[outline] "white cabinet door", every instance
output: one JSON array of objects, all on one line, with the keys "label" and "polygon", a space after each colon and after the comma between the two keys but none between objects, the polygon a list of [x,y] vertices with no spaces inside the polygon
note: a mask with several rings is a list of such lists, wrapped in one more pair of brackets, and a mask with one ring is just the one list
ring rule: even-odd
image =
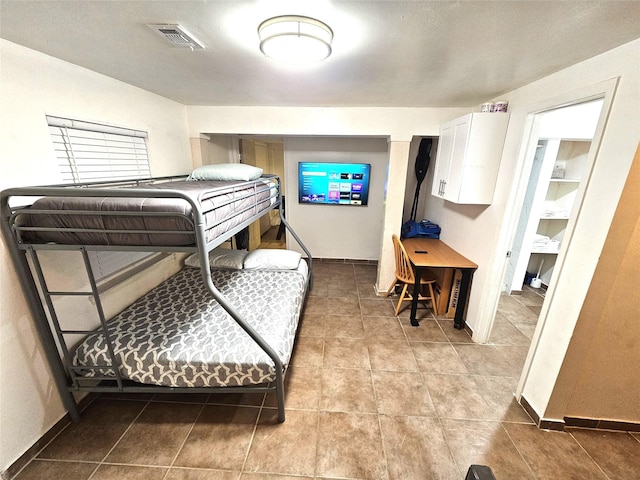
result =
[{"label": "white cabinet door", "polygon": [[492,202],[509,116],[503,113],[471,113],[441,126],[432,194],[449,201],[464,204],[488,204]]},{"label": "white cabinet door", "polygon": [[442,197],[444,196],[444,190],[446,182],[449,176],[449,172],[451,163],[451,159],[454,129],[452,124],[446,124],[441,127],[437,150],[434,179],[432,187],[432,195]]}]

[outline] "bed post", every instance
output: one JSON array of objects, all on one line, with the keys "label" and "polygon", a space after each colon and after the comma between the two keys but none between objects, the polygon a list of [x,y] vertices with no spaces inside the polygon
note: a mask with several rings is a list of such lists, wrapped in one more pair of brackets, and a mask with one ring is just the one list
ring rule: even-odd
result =
[{"label": "bed post", "polygon": [[17,243],[13,236],[9,223],[11,212],[8,202],[9,196],[4,191],[0,200],[1,204],[2,219],[1,226],[6,246],[9,251],[15,270],[26,298],[26,302],[34,319],[37,332],[46,357],[49,364],[64,407],[68,412],[72,421],[79,421],[80,416],[77,404],[67,385],[67,376],[49,327],[47,316],[43,308],[41,300],[26,257],[26,253],[18,248]]}]

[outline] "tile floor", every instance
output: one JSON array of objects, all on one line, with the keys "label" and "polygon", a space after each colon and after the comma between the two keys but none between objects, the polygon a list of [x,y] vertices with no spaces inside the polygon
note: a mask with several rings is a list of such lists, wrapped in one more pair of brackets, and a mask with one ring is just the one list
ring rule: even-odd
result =
[{"label": "tile floor", "polygon": [[101,396],[83,412],[81,422],[69,425],[17,475],[16,480],[38,479],[91,480],[123,479],[206,480],[380,479],[463,479],[470,464],[488,464],[498,479],[634,479],[640,476],[640,434],[573,429],[567,432],[539,431],[512,396],[526,353],[540,299],[528,292],[520,297],[505,297],[501,303],[498,322],[489,345],[475,345],[465,331],[454,330],[450,319],[434,318],[428,310],[420,309],[421,326],[411,328],[406,310],[395,318],[392,299],[374,296],[375,265],[319,263],[315,265],[315,286],[307,302],[292,363],[287,378],[287,422],[277,424],[271,395],[211,395]]}]

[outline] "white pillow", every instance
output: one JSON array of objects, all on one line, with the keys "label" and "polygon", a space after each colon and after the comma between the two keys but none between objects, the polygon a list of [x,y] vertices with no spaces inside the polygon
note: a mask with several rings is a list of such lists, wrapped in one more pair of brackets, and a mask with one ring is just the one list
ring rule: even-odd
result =
[{"label": "white pillow", "polygon": [[295,251],[280,249],[258,249],[248,253],[244,259],[244,269],[297,269],[301,259],[301,254]]},{"label": "white pillow", "polygon": [[228,181],[233,180],[248,181],[258,179],[264,171],[260,168],[246,164],[234,163],[225,163],[223,164],[206,165],[195,169],[188,178],[187,180],[204,181]]},{"label": "white pillow", "polygon": [[[209,252],[209,263],[212,268],[242,269],[244,260],[248,253],[246,250],[236,250],[218,247]],[[185,266],[193,268],[201,268],[199,255],[196,253],[185,259]]]}]

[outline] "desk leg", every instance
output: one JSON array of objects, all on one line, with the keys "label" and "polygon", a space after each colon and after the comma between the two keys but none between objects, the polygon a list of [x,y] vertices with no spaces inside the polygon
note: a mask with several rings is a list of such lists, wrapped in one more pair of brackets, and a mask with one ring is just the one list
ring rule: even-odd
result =
[{"label": "desk leg", "polygon": [[411,309],[410,320],[412,326],[420,326],[416,319],[418,301],[420,290],[420,285],[422,273],[422,267],[415,267],[415,281],[413,289],[413,294],[411,305]]},{"label": "desk leg", "polygon": [[461,269],[462,273],[462,276],[459,294],[454,320],[454,328],[459,329],[463,329],[465,324],[464,315],[472,277],[474,270],[472,269]]}]

